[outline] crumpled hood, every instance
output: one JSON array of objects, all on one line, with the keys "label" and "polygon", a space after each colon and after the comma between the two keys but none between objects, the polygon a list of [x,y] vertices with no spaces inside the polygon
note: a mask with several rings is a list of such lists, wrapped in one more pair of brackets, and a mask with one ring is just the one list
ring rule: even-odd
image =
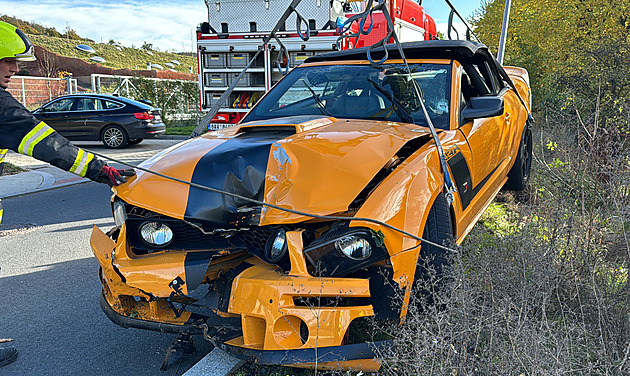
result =
[{"label": "crumpled hood", "polygon": [[[295,124],[287,124],[286,120],[251,123],[204,135],[177,145],[144,162],[140,166],[173,177],[205,186],[223,190],[257,200],[295,210],[322,215],[343,212],[373,178],[408,140],[428,134],[425,129],[407,124],[358,120],[344,120],[320,117],[316,119],[296,119]],[[179,219],[207,221],[218,226],[242,226],[264,224],[298,222],[305,218],[274,209],[264,208],[250,202],[179,183],[139,170],[137,176],[115,190],[117,195],[128,203]]]}]

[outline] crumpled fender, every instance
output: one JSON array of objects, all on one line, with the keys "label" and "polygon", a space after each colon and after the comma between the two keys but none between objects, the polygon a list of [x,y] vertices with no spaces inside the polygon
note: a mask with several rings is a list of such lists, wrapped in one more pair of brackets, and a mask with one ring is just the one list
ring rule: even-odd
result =
[{"label": "crumpled fender", "polygon": [[[378,220],[415,235],[422,237],[425,222],[433,202],[444,186],[444,179],[436,149],[432,142],[430,147],[423,148],[416,156],[412,156],[399,167],[396,172],[384,180],[372,193],[357,213],[355,217],[364,217]],[[376,231],[382,231],[393,269],[393,280],[402,288],[406,288],[406,301],[414,280],[416,265],[421,247],[412,248],[418,246],[418,241],[386,227],[371,222],[353,221],[350,226],[357,227],[369,227]]]}]

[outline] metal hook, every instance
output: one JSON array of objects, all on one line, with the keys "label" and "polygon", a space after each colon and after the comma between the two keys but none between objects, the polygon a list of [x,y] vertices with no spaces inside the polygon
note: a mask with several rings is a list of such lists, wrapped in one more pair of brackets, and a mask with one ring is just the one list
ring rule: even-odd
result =
[{"label": "metal hook", "polygon": [[[336,41],[336,45],[338,49],[341,49],[341,41],[345,39],[355,38],[355,44],[357,43],[359,38],[361,34],[368,35],[372,30],[374,25],[372,12],[379,9],[379,3],[376,7],[372,7],[374,0],[369,0],[367,3],[364,11],[358,14],[356,14],[348,18],[339,29],[339,33],[342,34]],[[348,34],[345,35],[343,34],[349,31],[353,23],[359,19],[359,29],[360,29],[358,33]],[[370,25],[367,31],[364,28],[365,20],[366,22],[368,15],[370,18]]]},{"label": "metal hook", "polygon": [[[373,19],[373,15],[372,14],[375,9],[376,8],[373,8],[366,14],[362,17],[359,23],[359,33],[364,35],[368,35],[372,30],[374,25]],[[370,25],[367,31],[364,31],[364,25],[368,15],[369,15],[370,19]]]},{"label": "metal hook", "polygon": [[[386,36],[379,41],[368,48],[367,53],[367,60],[373,65],[381,65],[388,59],[389,55],[388,49],[384,45],[393,37],[397,42],[397,38],[395,38],[395,29],[390,15],[385,6],[385,2],[381,0],[377,0],[378,4],[371,10],[381,10],[387,22],[388,30]],[[379,47],[383,47],[384,57],[375,63],[371,56],[371,51]]]}]

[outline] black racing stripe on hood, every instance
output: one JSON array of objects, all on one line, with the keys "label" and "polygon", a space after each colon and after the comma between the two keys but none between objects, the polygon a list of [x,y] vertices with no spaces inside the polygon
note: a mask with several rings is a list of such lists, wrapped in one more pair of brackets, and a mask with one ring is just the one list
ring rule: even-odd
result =
[{"label": "black racing stripe on hood", "polygon": [[[292,130],[263,132],[241,133],[211,150],[199,160],[193,173],[191,181],[197,184],[226,191],[260,201],[264,199],[264,185],[269,154],[273,143],[294,134],[296,130]],[[186,220],[203,220],[219,226],[229,226],[249,225],[248,216],[252,215],[251,211],[236,212],[238,208],[250,208],[256,206],[247,201],[193,187],[190,187],[185,216]]]}]

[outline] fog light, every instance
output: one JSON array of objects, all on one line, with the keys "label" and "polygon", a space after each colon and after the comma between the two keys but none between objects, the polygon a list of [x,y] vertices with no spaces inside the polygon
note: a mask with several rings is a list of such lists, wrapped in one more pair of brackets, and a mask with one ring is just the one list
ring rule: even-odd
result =
[{"label": "fog light", "polygon": [[335,247],[342,253],[347,257],[353,260],[358,260],[358,261],[367,259],[371,255],[372,251],[370,244],[367,240],[361,237],[354,235],[350,235],[339,239],[335,243]]},{"label": "fog light", "polygon": [[166,225],[162,223],[154,222],[146,222],[140,226],[140,234],[143,240],[149,244],[155,246],[163,246],[168,244],[172,241],[173,234],[172,230]]},{"label": "fog light", "polygon": [[285,230],[280,230],[268,240],[265,249],[265,256],[268,262],[273,263],[280,261],[285,254],[287,250],[286,234]]}]

